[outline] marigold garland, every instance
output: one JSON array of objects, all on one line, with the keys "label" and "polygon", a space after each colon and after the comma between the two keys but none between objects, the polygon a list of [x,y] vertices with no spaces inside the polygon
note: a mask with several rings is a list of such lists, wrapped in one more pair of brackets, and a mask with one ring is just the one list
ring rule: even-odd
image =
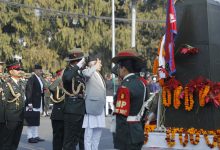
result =
[{"label": "marigold garland", "polygon": [[180,95],[183,88],[181,87],[183,86],[178,86],[174,91],[173,104],[175,109],[178,109],[179,108],[181,104],[180,99]]},{"label": "marigold garland", "polygon": [[205,98],[208,94],[210,90],[210,86],[206,85],[205,87],[200,90],[199,91],[199,105],[202,107],[206,106],[205,105]]},{"label": "marigold garland", "polygon": [[[190,143],[194,145],[197,145],[200,141],[200,133],[202,133],[198,130],[193,128],[191,128],[186,131],[189,133],[190,139]],[[195,137],[194,139],[194,134],[196,134]]]},{"label": "marigold garland", "polygon": [[219,128],[216,132],[217,136],[217,145],[220,150],[220,130]]},{"label": "marigold garland", "polygon": [[189,87],[186,86],[184,90],[185,98],[185,110],[190,111],[193,109],[194,104],[193,93],[191,92],[189,92]]},{"label": "marigold garland", "polygon": [[159,83],[162,88],[164,84],[164,79],[162,78],[158,80],[158,84]]},{"label": "marigold garland", "polygon": [[175,134],[177,130],[178,129],[173,128],[169,128],[168,130],[167,128],[166,135],[166,139],[164,140],[166,140],[169,147],[173,147],[175,144]]},{"label": "marigold garland", "polygon": [[169,89],[165,87],[164,86],[162,90],[162,94],[163,102],[164,106],[168,107],[171,106],[171,93],[170,89]]},{"label": "marigold garland", "polygon": [[[182,128],[181,128],[177,131],[179,131],[179,139],[180,143],[184,148],[188,143],[188,132]],[[183,140],[183,136],[182,138],[183,131],[185,135],[184,136],[184,142]]]},{"label": "marigold garland", "polygon": [[155,130],[156,126],[157,125],[145,125],[144,131],[145,139],[144,143],[145,145],[148,141],[149,137],[148,133],[149,135],[149,132],[151,132]]},{"label": "marigold garland", "polygon": [[[200,130],[193,128],[188,129],[178,128],[168,128],[166,132],[166,136],[165,140],[166,140],[169,147],[171,147],[175,146],[175,134],[178,133],[179,133],[179,140],[181,145],[185,147],[188,144],[189,140],[189,136],[190,138],[190,143],[194,145],[197,145],[200,141],[200,135],[204,134],[203,135],[205,140],[208,147],[213,148],[217,146],[220,148],[220,129],[213,131],[208,131],[201,129]],[[145,145],[148,141],[149,136],[148,133],[154,131],[156,127],[156,125],[145,125],[145,131],[144,129],[145,137]],[[213,142],[211,143],[208,137],[210,135],[214,136],[213,137]],[[185,133],[184,138],[183,137],[183,133]]]},{"label": "marigold garland", "polygon": [[[211,148],[213,148],[217,146],[217,141],[218,141],[217,137],[216,132],[212,131],[203,131],[203,134],[207,145]],[[209,141],[208,134],[211,135],[213,135],[213,142],[212,143]]]},{"label": "marigold garland", "polygon": [[154,60],[153,69],[153,71],[152,71],[155,76],[158,72],[159,62],[158,57],[157,56]]}]

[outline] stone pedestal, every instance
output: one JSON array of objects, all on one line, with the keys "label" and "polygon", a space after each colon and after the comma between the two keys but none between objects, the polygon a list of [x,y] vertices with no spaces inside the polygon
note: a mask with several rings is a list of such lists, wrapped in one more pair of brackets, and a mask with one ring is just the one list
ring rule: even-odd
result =
[{"label": "stone pedestal", "polygon": [[[176,8],[177,19],[178,33],[175,43],[175,47],[176,53],[175,57],[177,73],[176,74],[176,78],[181,81],[184,85],[189,82],[189,80],[193,79],[199,76],[203,76],[213,81],[220,81],[220,0],[178,0],[175,6]],[[175,110],[173,107],[167,108],[165,115],[165,126],[190,128],[189,127],[201,128],[209,130],[210,129],[220,129],[220,109],[215,108],[213,104],[209,104],[204,107],[199,107],[198,102],[198,97],[194,97],[195,102],[193,110],[190,112],[184,111],[184,103],[182,100],[182,105],[179,110]],[[199,54],[189,56],[181,54],[176,50],[183,44],[188,44],[194,47],[199,48]]]}]

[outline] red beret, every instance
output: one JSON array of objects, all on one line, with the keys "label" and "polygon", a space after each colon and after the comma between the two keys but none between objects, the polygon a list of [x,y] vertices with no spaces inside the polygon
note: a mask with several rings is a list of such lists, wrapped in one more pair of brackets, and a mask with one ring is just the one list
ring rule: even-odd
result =
[{"label": "red beret", "polygon": [[112,57],[112,62],[114,63],[118,63],[120,61],[125,59],[129,59],[142,62],[143,61],[137,53],[133,51],[128,50],[126,51],[122,51],[117,54],[117,57],[116,55],[113,59]]},{"label": "red beret", "polygon": [[60,76],[63,70],[61,69],[59,70],[57,70],[56,73],[57,76]]},{"label": "red beret", "polygon": [[14,64],[12,64],[7,66],[8,71],[13,70],[20,70],[21,68],[20,64],[18,63]]}]

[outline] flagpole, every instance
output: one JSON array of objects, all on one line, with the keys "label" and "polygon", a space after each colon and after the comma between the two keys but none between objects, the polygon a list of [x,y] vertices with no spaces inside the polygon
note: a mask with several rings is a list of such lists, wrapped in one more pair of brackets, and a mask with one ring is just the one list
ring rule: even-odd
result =
[{"label": "flagpole", "polygon": [[[115,4],[114,0],[112,0],[112,58],[115,57]],[[115,74],[112,75],[113,79],[112,77],[113,83],[113,90],[115,96],[116,93],[115,78]],[[114,65],[112,62],[112,67],[113,69]]]},{"label": "flagpole", "polygon": [[136,0],[132,0],[131,10],[132,16],[132,27],[131,42],[131,47],[134,48],[135,48],[136,44],[135,42],[136,30]]}]

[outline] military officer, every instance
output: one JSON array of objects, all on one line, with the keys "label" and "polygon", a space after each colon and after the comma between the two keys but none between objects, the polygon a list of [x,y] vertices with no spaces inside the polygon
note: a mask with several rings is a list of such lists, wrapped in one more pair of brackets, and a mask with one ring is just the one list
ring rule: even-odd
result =
[{"label": "military officer", "polygon": [[56,73],[55,81],[49,86],[49,90],[50,90],[52,94],[51,99],[53,103],[53,107],[51,115],[51,120],[53,132],[53,150],[62,150],[63,146],[64,130],[64,122],[63,111],[65,95],[63,92],[62,87],[63,89],[61,76],[62,74],[62,68],[61,70],[57,70]]},{"label": "military officer", "polygon": [[[4,100],[2,96],[3,96],[3,87],[4,83],[3,74],[3,68],[4,62],[0,61],[0,139],[4,138],[3,137],[3,134],[2,133],[5,126],[5,122],[4,107],[4,103],[3,99]],[[0,149],[2,146],[2,140],[0,140]]]},{"label": "military officer", "polygon": [[84,130],[82,129],[82,125],[85,112],[85,101],[84,97],[85,83],[84,78],[81,73],[80,70],[85,64],[85,59],[83,53],[79,51],[74,51],[73,53],[69,54],[69,55],[66,59],[69,63],[67,67],[65,69],[62,77],[63,85],[63,90],[66,96],[65,95],[64,112],[64,142],[63,149],[66,150],[74,150],[76,149],[76,145],[79,143],[80,150],[84,150],[84,140],[83,136],[84,134]]},{"label": "military officer", "polygon": [[20,139],[23,127],[24,103],[24,88],[22,83],[20,80],[20,73],[21,67],[19,63],[17,62],[11,62],[7,67],[8,73],[9,71],[10,76],[5,82],[4,90],[5,102],[5,116],[6,124],[3,133],[3,139],[1,139],[3,143],[2,148],[4,150],[16,150],[18,146]]},{"label": "military officer", "polygon": [[129,51],[123,51],[118,53],[118,55],[112,59],[112,62],[118,65],[118,75],[122,80],[120,85],[117,91],[115,103],[116,126],[116,135],[115,148],[122,150],[141,150],[142,146],[144,142],[144,133],[141,122],[141,110],[144,100],[145,102],[146,90],[146,86],[139,78],[135,73],[140,72],[142,61],[135,52]]},{"label": "military officer", "polygon": [[44,103],[43,107],[44,106],[43,110],[43,114],[42,115],[46,117],[47,116],[49,116],[48,112],[50,103],[50,97],[51,93],[50,92],[49,87],[51,83],[51,74],[49,72],[45,72],[47,73],[44,73],[43,77],[41,77],[41,79],[44,85]]}]

